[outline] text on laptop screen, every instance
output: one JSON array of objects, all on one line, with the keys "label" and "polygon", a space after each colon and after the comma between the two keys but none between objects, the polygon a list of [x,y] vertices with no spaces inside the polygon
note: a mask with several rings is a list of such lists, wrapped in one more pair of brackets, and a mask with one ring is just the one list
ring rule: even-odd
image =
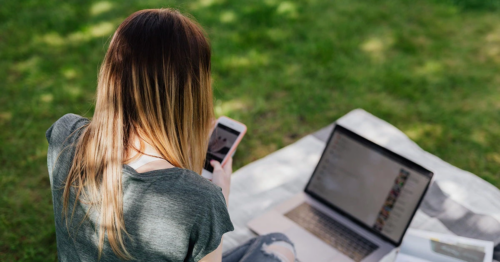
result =
[{"label": "text on laptop screen", "polygon": [[336,130],[331,138],[307,188],[308,191],[313,193],[337,208],[345,212],[379,233],[396,242],[400,240],[429,182],[430,178],[428,174],[421,173],[396,161],[387,155],[360,142],[340,130]]}]

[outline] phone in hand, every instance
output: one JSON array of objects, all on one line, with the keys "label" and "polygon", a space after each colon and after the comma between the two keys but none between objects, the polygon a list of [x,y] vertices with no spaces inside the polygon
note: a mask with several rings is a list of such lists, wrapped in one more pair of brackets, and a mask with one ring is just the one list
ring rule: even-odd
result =
[{"label": "phone in hand", "polygon": [[222,167],[232,155],[246,132],[247,129],[245,125],[235,120],[222,116],[217,121],[210,137],[205,163],[202,172],[202,176],[210,180],[212,179],[213,173],[213,168],[209,161],[215,160],[221,163]]}]

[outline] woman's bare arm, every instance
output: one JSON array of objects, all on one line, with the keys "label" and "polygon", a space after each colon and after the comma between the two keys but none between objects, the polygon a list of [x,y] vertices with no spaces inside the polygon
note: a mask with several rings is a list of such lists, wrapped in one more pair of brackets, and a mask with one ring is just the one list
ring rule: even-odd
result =
[{"label": "woman's bare arm", "polygon": [[217,249],[207,255],[200,260],[200,262],[221,262],[222,260],[222,240],[221,238],[221,242]]},{"label": "woman's bare arm", "polygon": [[[212,182],[220,187],[221,187],[227,205],[228,204],[229,190],[231,181],[232,167],[232,158],[230,158],[222,168],[220,163],[216,161],[212,161],[211,163],[214,168],[213,173],[213,177]],[[223,239],[221,237],[221,242],[217,249],[210,253],[206,256],[199,261],[201,262],[221,262],[222,258],[222,243]]]}]

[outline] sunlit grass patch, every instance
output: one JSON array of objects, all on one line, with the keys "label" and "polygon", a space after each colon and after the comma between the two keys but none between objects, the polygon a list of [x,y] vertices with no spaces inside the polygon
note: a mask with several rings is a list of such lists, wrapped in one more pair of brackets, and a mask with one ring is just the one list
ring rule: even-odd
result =
[{"label": "sunlit grass patch", "polygon": [[92,5],[90,9],[90,14],[95,16],[109,11],[114,7],[114,3],[107,1],[101,1],[93,4]]}]

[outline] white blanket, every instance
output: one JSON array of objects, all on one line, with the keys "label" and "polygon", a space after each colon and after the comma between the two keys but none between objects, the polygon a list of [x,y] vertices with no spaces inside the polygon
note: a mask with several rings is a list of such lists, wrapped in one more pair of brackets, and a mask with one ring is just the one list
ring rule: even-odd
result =
[{"label": "white blanket", "polygon": [[[437,232],[464,236],[493,241],[497,246],[500,242],[500,190],[473,174],[453,166],[433,155],[423,150],[403,133],[392,125],[360,109],[356,109],[341,118],[337,122],[351,130],[419,164],[435,173],[434,180],[419,210],[411,223],[410,227]],[[295,143],[269,155],[242,168],[233,174],[229,204],[229,211],[235,230],[225,235],[223,244],[225,251],[235,247],[255,236],[246,226],[247,222],[278,204],[303,190],[319,159],[323,150],[325,142],[334,126],[330,125],[314,134],[306,136]],[[499,260],[498,251],[495,258]]]}]

